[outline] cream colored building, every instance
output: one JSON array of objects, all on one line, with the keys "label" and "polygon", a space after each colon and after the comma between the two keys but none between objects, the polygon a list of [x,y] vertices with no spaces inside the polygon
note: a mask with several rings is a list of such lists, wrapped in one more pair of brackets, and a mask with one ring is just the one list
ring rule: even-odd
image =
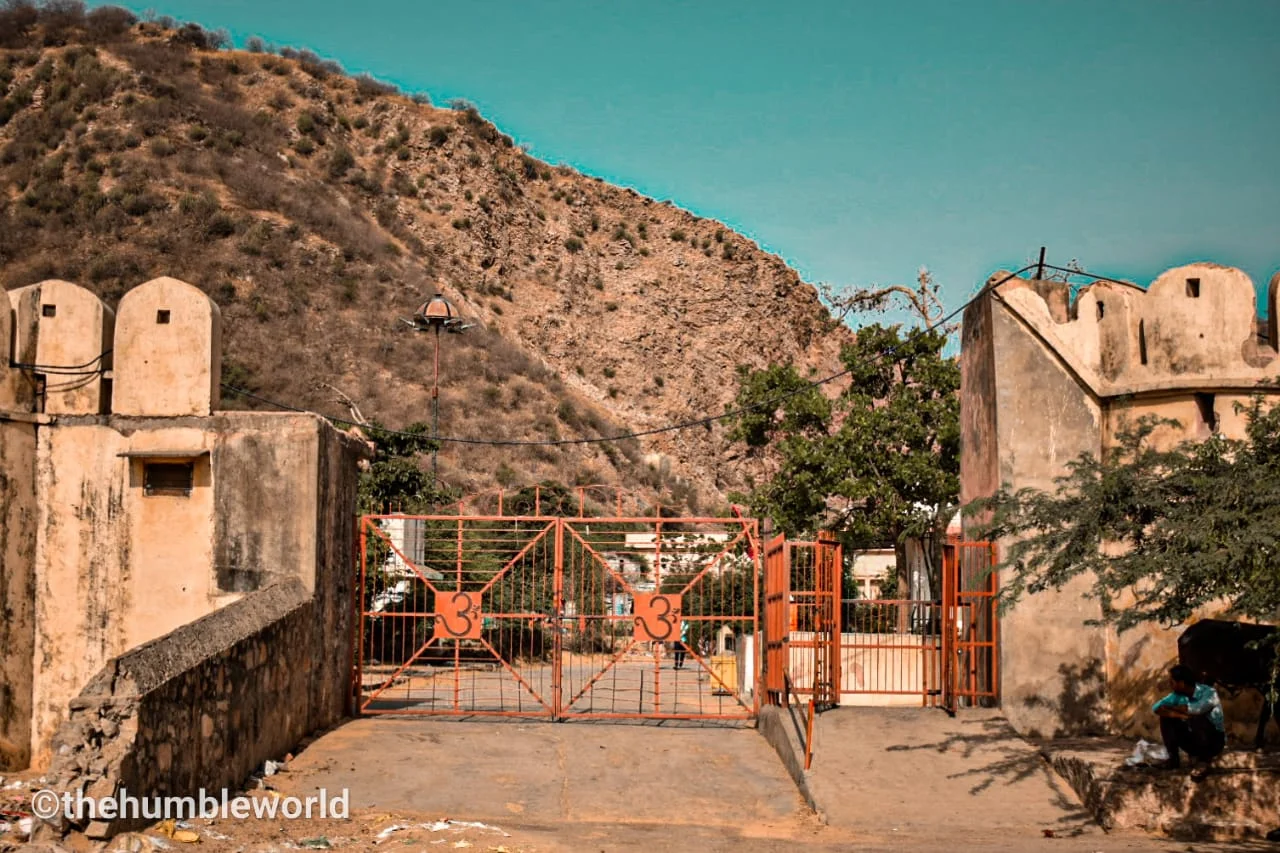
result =
[{"label": "cream colored building", "polygon": [[[1146,288],[1104,281],[1082,288],[1073,300],[1065,283],[1014,278],[970,304],[963,317],[961,503],[991,494],[1001,485],[1048,490],[1082,452],[1098,456],[1115,442],[1116,432],[1145,414],[1178,420],[1179,428],[1163,427],[1152,440],[1164,448],[1217,433],[1242,438],[1245,423],[1234,407],[1260,392],[1274,400],[1280,393],[1277,353],[1277,276],[1271,283],[1268,302],[1269,330],[1260,332],[1253,282],[1238,269],[1200,262],[1166,271]],[[1058,593],[1047,592],[1028,597],[1004,617],[1001,628],[1002,701],[1008,716],[1022,732],[1049,736],[1098,731],[1151,731],[1153,721],[1147,709],[1161,688],[1166,666],[1175,659],[1178,628],[1147,627],[1122,634],[1083,625],[1100,614],[1096,602],[1084,598],[1085,578]]]},{"label": "cream colored building", "polygon": [[[195,286],[161,277],[128,291],[114,313],[90,292],[72,283],[50,280],[9,292],[9,310],[0,310],[0,598],[0,769],[47,766],[53,736],[68,714],[68,704],[109,661],[284,578],[297,578],[312,594],[321,572],[350,574],[355,472],[362,447],[314,415],[219,411],[221,320],[218,307]],[[338,614],[335,656],[349,661],[349,617]]]}]

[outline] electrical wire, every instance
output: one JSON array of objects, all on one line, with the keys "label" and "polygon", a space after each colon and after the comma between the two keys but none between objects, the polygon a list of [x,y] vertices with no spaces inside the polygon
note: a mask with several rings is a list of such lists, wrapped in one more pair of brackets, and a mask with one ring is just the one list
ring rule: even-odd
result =
[{"label": "electrical wire", "polygon": [[[333,423],[376,430],[379,434],[417,438],[428,438],[440,443],[495,446],[559,446],[607,443],[652,436],[701,426],[708,428],[714,423],[761,409],[772,408],[789,399],[848,375],[852,370],[846,369],[820,379],[808,381],[801,387],[761,402],[717,415],[677,423],[658,428],[608,436],[550,440],[528,439],[484,439],[449,436],[432,436],[378,428],[342,418],[320,415]],[[960,314],[971,304],[987,292],[1038,266],[1035,262],[1007,275],[998,281],[988,283],[960,306],[927,328],[932,329],[942,326]],[[260,401],[284,410],[305,414],[319,414],[309,410],[281,403],[253,392],[224,383],[223,388],[239,396]],[[882,357],[892,353],[893,347],[877,356]]]},{"label": "electrical wire", "polygon": [[92,370],[87,369],[100,362],[108,355],[112,353],[113,349],[108,349],[89,361],[79,365],[43,365],[36,363],[26,363],[11,361],[9,367],[48,373],[71,375],[91,375],[103,372],[104,368],[99,367]]}]

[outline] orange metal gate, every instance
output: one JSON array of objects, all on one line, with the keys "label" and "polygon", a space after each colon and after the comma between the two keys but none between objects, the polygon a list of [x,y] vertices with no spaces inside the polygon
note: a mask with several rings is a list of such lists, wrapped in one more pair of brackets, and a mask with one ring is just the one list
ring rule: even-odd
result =
[{"label": "orange metal gate", "polygon": [[942,706],[953,711],[961,705],[994,704],[998,699],[998,628],[994,545],[986,542],[951,542],[945,545],[938,598],[844,597],[844,556],[834,538],[824,534],[815,542],[789,542],[779,535],[766,547],[765,674],[768,701],[785,705],[789,695],[811,698],[818,708],[835,704]]},{"label": "orange metal gate", "polygon": [[533,516],[383,516],[362,517],[360,631],[355,673],[359,709],[367,714],[495,715],[545,717],[560,720],[590,718],[750,719],[756,711],[757,656],[755,650],[760,571],[756,521],[742,518],[574,518]]},{"label": "orange metal gate", "polygon": [[995,543],[954,541],[944,546],[943,555],[944,595],[943,607],[944,623],[943,632],[948,641],[944,705],[953,712],[959,707],[997,705],[999,696],[999,653],[998,578],[993,569],[998,562]]}]

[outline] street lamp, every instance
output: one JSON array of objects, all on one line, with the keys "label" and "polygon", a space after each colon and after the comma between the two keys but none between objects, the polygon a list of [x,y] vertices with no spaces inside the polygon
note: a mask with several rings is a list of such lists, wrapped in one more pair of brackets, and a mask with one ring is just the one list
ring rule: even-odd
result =
[{"label": "street lamp", "polygon": [[440,334],[442,329],[454,332],[460,332],[471,327],[462,323],[453,306],[440,294],[436,294],[429,300],[421,305],[413,317],[413,327],[419,331],[431,331],[435,332],[432,401],[432,436],[434,444],[432,456],[433,485],[436,481],[438,468],[437,462],[438,446],[438,414]]}]

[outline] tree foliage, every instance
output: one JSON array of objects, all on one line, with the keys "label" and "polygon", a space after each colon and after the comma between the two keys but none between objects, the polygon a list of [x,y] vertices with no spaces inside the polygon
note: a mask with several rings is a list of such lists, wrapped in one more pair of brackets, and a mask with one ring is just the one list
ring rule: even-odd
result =
[{"label": "tree foliage", "polygon": [[1143,622],[1179,624],[1207,605],[1223,605],[1235,615],[1270,620],[1280,609],[1280,408],[1265,412],[1260,397],[1247,407],[1247,437],[1237,441],[1218,436],[1163,451],[1152,445],[1151,436],[1158,427],[1177,423],[1145,418],[1118,435],[1118,446],[1099,458],[1083,453],[1049,491],[1004,489],[966,511],[991,513],[983,535],[1016,538],[1001,565],[1004,606],[1010,606],[1024,595],[1061,587],[1079,576],[1090,579],[1089,595],[1100,603],[1102,620],[1122,630]]},{"label": "tree foliage", "polygon": [[429,436],[429,425],[417,422],[399,431],[389,431],[375,421],[368,424],[367,431],[375,446],[375,455],[367,470],[361,472],[359,484],[359,508],[362,513],[373,514],[385,512],[392,506],[405,513],[420,513],[450,497],[421,466],[420,456],[436,448],[436,444]]},{"label": "tree foliage", "polygon": [[758,371],[740,370],[740,388],[734,407],[747,410],[735,419],[732,437],[755,449],[770,448],[780,460],[777,472],[754,491],[749,500],[755,512],[771,516],[783,532],[793,536],[826,527],[840,534],[847,546],[862,547],[901,542],[905,537],[942,532],[958,498],[959,368],[954,360],[941,355],[947,336],[939,330],[873,325],[860,329],[854,342],[845,346],[840,357],[849,376],[847,387],[833,400],[798,374],[793,366],[774,366]]}]

